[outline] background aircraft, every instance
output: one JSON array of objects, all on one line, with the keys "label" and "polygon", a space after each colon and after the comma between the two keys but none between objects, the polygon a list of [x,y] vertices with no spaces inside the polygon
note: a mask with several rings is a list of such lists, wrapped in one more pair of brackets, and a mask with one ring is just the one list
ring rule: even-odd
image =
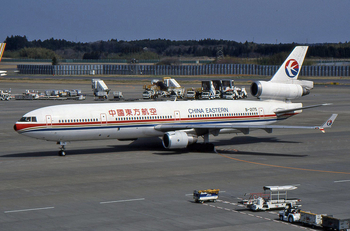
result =
[{"label": "background aircraft", "polygon": [[[7,43],[0,43],[0,63],[2,58],[5,48],[6,44]],[[7,71],[4,71],[0,70],[0,76],[6,76],[7,75]]]}]

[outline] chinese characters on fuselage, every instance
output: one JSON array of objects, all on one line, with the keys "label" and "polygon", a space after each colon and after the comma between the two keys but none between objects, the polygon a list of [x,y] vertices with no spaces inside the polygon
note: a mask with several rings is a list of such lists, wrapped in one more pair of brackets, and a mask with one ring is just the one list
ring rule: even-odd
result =
[{"label": "chinese characters on fuselage", "polygon": [[136,108],[132,109],[116,109],[114,110],[112,109],[108,111],[109,115],[114,116],[112,117],[116,116],[120,117],[125,116],[144,116],[153,115],[157,115],[157,111],[156,108]]}]

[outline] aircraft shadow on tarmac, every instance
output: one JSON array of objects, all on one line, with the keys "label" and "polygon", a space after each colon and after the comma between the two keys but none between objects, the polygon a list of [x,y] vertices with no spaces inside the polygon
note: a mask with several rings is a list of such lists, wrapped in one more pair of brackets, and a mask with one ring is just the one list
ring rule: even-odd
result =
[{"label": "aircraft shadow on tarmac", "polygon": [[[265,156],[286,157],[305,157],[308,155],[298,155],[282,153],[273,153],[255,152],[251,152],[247,151],[239,150],[237,146],[244,144],[265,143],[287,143],[294,144],[299,143],[301,142],[289,141],[281,140],[275,137],[261,138],[254,137],[248,136],[243,136],[239,137],[235,137],[230,140],[222,140],[217,143],[215,143],[216,151],[218,153],[225,154],[248,155]],[[234,145],[235,147],[234,149],[230,149],[220,148],[220,146],[224,146],[225,145]]]},{"label": "aircraft shadow on tarmac", "polygon": [[271,137],[263,138],[248,136],[238,136],[233,138],[229,140],[220,140],[219,143],[220,141],[219,145],[239,145],[244,144],[263,143],[299,143],[301,142],[289,141],[281,140],[275,137]]},{"label": "aircraft shadow on tarmac", "polygon": [[[82,155],[96,154],[113,153],[117,153],[124,152],[131,153],[145,151],[157,152],[153,154],[162,155],[176,155],[190,152],[186,149],[174,150],[164,150],[164,147],[162,146],[162,142],[160,138],[154,137],[156,138],[141,138],[137,140],[133,141],[120,141],[116,140],[116,145],[108,145],[102,148],[101,147],[93,148],[83,148],[79,149],[71,147],[71,150],[69,143],[66,147],[66,152],[67,156]],[[31,152],[24,152],[5,155],[0,156],[0,158],[9,157],[40,157],[57,156],[58,154],[59,146],[52,142],[52,150],[47,151]]]},{"label": "aircraft shadow on tarmac", "polygon": [[[258,143],[297,143],[299,142],[284,141],[273,137],[271,138],[260,138],[254,137],[247,136],[243,137],[236,137],[230,140],[225,140],[215,141],[213,146],[209,146],[201,150],[194,148],[187,148],[176,150],[165,150],[163,146],[160,138],[141,138],[132,142],[127,144],[123,144],[123,142],[116,141],[117,145],[109,145],[104,148],[95,148],[69,149],[69,145],[67,145],[67,152],[66,150],[68,156],[79,155],[100,154],[109,153],[132,152],[148,151],[153,152],[154,155],[179,155],[188,153],[193,152],[201,152],[210,154],[215,153],[214,146],[215,145],[217,152],[224,154],[229,154],[273,156],[298,157],[304,157],[307,155],[294,155],[278,153],[270,153],[254,152],[240,151],[236,149],[221,149],[220,146],[231,145],[249,144]],[[37,157],[58,156],[58,146],[52,143],[55,150],[35,152],[24,152],[11,154],[0,156],[0,158],[9,157]]]},{"label": "aircraft shadow on tarmac", "polygon": [[235,150],[225,150],[217,149],[217,153],[224,154],[228,154],[233,155],[231,154],[240,155],[246,155],[265,156],[282,157],[305,157],[308,155],[298,155],[290,154],[276,153],[252,152],[243,151]]}]

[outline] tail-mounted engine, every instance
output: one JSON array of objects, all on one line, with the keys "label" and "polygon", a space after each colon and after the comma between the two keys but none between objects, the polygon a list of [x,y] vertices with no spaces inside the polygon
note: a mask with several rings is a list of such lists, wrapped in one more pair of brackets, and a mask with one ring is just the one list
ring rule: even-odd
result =
[{"label": "tail-mounted engine", "polygon": [[295,99],[301,97],[310,93],[310,91],[313,87],[313,81],[298,80],[294,80],[293,83],[282,83],[267,81],[269,82],[263,81],[259,81],[251,83],[251,94],[256,97],[260,99],[267,99],[286,100],[290,100]]},{"label": "tail-mounted engine", "polygon": [[196,143],[197,141],[197,136],[192,136],[183,131],[170,131],[172,132],[168,132],[163,135],[163,146],[167,149],[176,149],[185,148],[190,144]]}]

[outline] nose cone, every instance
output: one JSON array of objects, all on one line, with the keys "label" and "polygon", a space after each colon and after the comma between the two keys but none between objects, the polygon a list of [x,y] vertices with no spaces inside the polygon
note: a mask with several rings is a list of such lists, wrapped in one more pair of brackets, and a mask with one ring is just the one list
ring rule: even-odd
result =
[{"label": "nose cone", "polygon": [[21,124],[17,122],[16,122],[13,127],[13,128],[16,132],[20,133],[20,131],[22,128]]}]

